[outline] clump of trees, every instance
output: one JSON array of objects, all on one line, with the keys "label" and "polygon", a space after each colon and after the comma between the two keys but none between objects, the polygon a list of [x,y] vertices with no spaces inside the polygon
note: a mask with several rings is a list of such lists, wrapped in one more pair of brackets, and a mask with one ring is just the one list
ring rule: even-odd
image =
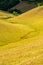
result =
[{"label": "clump of trees", "polygon": [[15,5],[19,3],[19,0],[0,0],[0,9],[5,10],[7,10]]},{"label": "clump of trees", "polygon": [[21,0],[24,1],[28,1],[30,3],[34,3],[38,4],[39,3],[43,3],[43,0]]},{"label": "clump of trees", "polygon": [[43,2],[43,0],[24,0],[22,1],[34,2]]},{"label": "clump of trees", "polygon": [[38,6],[39,6],[43,5],[43,0],[24,0],[27,1],[30,3],[34,3]]},{"label": "clump of trees", "polygon": [[12,7],[19,3],[19,2],[23,1],[32,2],[30,3],[34,2],[36,4],[41,3],[39,4],[43,5],[43,0],[0,0],[0,9],[5,10],[7,10]]}]

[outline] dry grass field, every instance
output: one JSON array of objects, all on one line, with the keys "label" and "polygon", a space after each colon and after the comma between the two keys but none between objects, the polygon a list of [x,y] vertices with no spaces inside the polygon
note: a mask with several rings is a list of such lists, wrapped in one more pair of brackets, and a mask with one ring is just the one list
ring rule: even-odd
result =
[{"label": "dry grass field", "polygon": [[[38,7],[26,12],[26,13],[21,14],[20,16],[16,16],[16,18],[14,15],[10,14],[8,14],[5,12],[6,13],[2,12],[4,11],[0,12],[0,65],[43,65],[43,6],[39,6],[41,7]],[[8,18],[5,19],[6,18],[2,19],[4,16],[8,16],[9,17],[11,15],[11,18],[6,19]]]}]

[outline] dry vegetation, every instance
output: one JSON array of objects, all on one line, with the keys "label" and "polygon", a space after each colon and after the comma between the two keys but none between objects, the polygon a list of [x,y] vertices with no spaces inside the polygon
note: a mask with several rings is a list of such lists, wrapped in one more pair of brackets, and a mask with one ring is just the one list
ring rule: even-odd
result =
[{"label": "dry vegetation", "polygon": [[[19,16],[15,17],[14,17],[12,14],[13,18],[5,19],[4,20],[0,19],[0,65],[43,65],[43,6],[39,7],[38,7],[27,12]],[[2,14],[3,13],[0,14],[1,16]]]}]

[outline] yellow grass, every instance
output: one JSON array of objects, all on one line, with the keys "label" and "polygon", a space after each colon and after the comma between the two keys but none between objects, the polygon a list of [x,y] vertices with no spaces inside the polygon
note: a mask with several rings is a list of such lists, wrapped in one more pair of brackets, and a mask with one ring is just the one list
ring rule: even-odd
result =
[{"label": "yellow grass", "polygon": [[13,17],[15,16],[7,12],[0,10],[0,19],[5,20],[3,19],[8,19]]},{"label": "yellow grass", "polygon": [[7,19],[8,20],[4,20],[0,19],[0,65],[43,65],[43,6],[39,7],[38,7],[27,12],[19,16]]}]

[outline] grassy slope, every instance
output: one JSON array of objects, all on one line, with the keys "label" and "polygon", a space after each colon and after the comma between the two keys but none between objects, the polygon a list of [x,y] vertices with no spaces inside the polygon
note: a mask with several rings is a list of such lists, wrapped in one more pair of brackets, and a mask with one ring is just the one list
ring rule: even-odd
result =
[{"label": "grassy slope", "polygon": [[[0,46],[0,65],[43,65],[43,6],[41,7],[39,7],[34,9],[19,16],[18,17],[12,18],[8,20],[6,20],[6,23],[4,19],[4,23],[1,19],[0,22],[0,31],[1,29],[0,34],[0,45],[4,45],[5,46]],[[8,22],[10,23],[7,23]],[[9,43],[11,44],[8,44]],[[8,45],[5,45],[6,44]]]},{"label": "grassy slope", "polygon": [[[39,27],[38,23],[39,25],[41,21],[42,22],[41,25],[43,22],[43,6],[40,7],[36,8],[35,8],[31,10],[30,11],[23,14],[17,17],[9,19],[9,22],[11,22],[11,21],[15,23],[23,24],[27,25],[25,24],[30,25],[34,27],[36,25],[38,25]],[[37,27],[37,26],[36,26],[36,27]]]},{"label": "grassy slope", "polygon": [[7,19],[14,17],[15,16],[7,12],[0,10],[0,19],[4,20]]},{"label": "grassy slope", "polygon": [[[18,24],[14,24],[3,22],[0,21],[0,45],[4,45],[9,43],[13,43],[18,41],[22,39],[22,37],[26,35],[28,33],[33,31],[35,30],[27,26]],[[28,31],[28,29],[29,29],[29,30]]]}]

